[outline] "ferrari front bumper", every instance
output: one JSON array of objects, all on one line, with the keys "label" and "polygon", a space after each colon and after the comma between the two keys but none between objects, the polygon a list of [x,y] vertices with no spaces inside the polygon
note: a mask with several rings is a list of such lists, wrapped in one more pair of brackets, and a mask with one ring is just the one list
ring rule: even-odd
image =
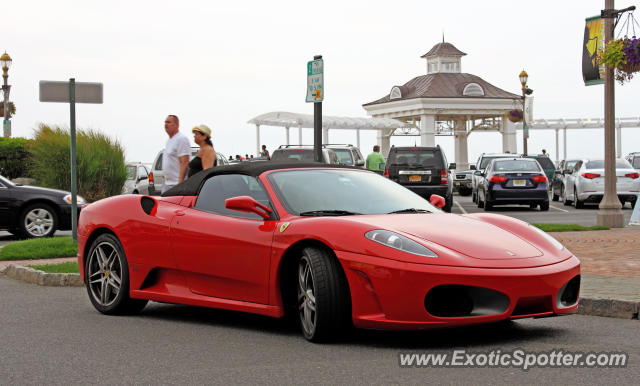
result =
[{"label": "ferrari front bumper", "polygon": [[572,313],[578,308],[580,261],[574,256],[555,264],[530,268],[508,269],[471,268],[408,263],[347,252],[335,251],[344,269],[349,284],[352,304],[352,319],[356,327],[391,329],[421,329],[491,322],[509,319],[552,316]]}]

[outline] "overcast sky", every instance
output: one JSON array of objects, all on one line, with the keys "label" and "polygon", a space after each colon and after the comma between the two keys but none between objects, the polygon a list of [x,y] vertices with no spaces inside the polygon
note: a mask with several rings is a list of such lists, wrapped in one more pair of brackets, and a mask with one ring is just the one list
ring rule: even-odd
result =
[{"label": "overcast sky", "polygon": [[[473,74],[502,89],[520,94],[518,75],[523,68],[529,73],[529,87],[534,89],[534,119],[603,117],[603,85],[584,87],[581,74],[581,52],[585,18],[599,14],[605,0],[559,1],[352,1],[246,1],[226,2],[204,1],[40,1],[22,0],[12,2],[2,14],[0,47],[14,58],[8,81],[18,112],[12,120],[12,136],[31,137],[39,123],[69,126],[69,105],[38,102],[38,80],[67,80],[74,76],[76,81],[104,83],[104,105],[77,105],[77,127],[97,129],[122,142],[127,160],[151,162],[167,140],[162,123],[167,114],[177,114],[181,120],[181,130],[193,141],[190,128],[203,122],[212,128],[214,147],[228,156],[256,152],[255,127],[247,123],[252,117],[275,110],[313,114],[313,105],[305,102],[306,62],[318,54],[324,55],[325,73],[324,115],[367,117],[362,105],[387,95],[393,85],[402,85],[414,77],[426,74],[426,60],[419,58],[443,38],[468,55],[462,58],[462,72]],[[603,155],[603,130],[569,130],[568,135],[568,157]],[[640,117],[640,78],[616,89],[616,117]],[[502,151],[499,133],[473,133],[469,138],[469,161],[475,160],[480,153]],[[528,151],[537,152],[544,148],[555,157],[555,137],[552,131],[532,131]],[[284,128],[262,127],[261,140],[271,151],[285,141]],[[623,154],[640,150],[640,128],[623,129]],[[356,131],[330,131],[330,142],[356,142]],[[361,151],[367,155],[376,140],[374,131],[361,131]],[[443,145],[451,162],[454,158],[452,137],[436,137],[436,143]],[[392,138],[392,144],[411,144],[420,137]],[[303,143],[313,143],[312,129],[304,129]],[[616,1],[617,9],[638,3]],[[297,142],[297,128],[291,131],[291,142]],[[518,135],[518,151],[523,142]]]}]

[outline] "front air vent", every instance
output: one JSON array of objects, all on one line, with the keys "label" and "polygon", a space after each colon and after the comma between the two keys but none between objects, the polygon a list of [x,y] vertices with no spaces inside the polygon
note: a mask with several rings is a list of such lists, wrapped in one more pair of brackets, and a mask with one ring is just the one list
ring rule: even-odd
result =
[{"label": "front air vent", "polygon": [[425,298],[425,309],[432,315],[438,317],[464,317],[494,315],[503,313],[509,308],[509,298],[503,293],[493,290],[481,287],[458,285],[441,285],[433,288],[429,291]]}]

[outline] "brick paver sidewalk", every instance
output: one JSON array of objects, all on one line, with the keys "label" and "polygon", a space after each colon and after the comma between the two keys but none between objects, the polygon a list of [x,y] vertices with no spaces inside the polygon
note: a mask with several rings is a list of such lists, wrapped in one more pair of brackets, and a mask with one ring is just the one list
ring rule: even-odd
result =
[{"label": "brick paver sidewalk", "polygon": [[628,226],[630,227],[598,231],[576,232],[562,232],[550,233],[581,260],[581,273],[587,274],[636,278],[640,278],[640,226]]}]

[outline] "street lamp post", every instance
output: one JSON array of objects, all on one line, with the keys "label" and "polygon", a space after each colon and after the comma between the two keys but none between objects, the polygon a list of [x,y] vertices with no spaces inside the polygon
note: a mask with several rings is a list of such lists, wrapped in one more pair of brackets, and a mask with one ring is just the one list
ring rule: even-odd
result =
[{"label": "street lamp post", "polygon": [[523,155],[527,156],[528,152],[527,145],[528,134],[528,128],[526,124],[525,104],[525,100],[527,92],[527,84],[528,76],[527,72],[523,69],[519,76],[520,81],[522,86],[522,102],[523,110],[522,108],[523,114]]},{"label": "street lamp post", "polygon": [[10,85],[8,85],[8,71],[12,63],[12,59],[5,51],[3,55],[0,56],[0,63],[2,67],[3,78],[3,82],[2,89],[4,96],[4,112],[3,129],[4,137],[11,137],[11,125],[9,119],[9,112],[10,110],[9,105],[9,101]]}]

